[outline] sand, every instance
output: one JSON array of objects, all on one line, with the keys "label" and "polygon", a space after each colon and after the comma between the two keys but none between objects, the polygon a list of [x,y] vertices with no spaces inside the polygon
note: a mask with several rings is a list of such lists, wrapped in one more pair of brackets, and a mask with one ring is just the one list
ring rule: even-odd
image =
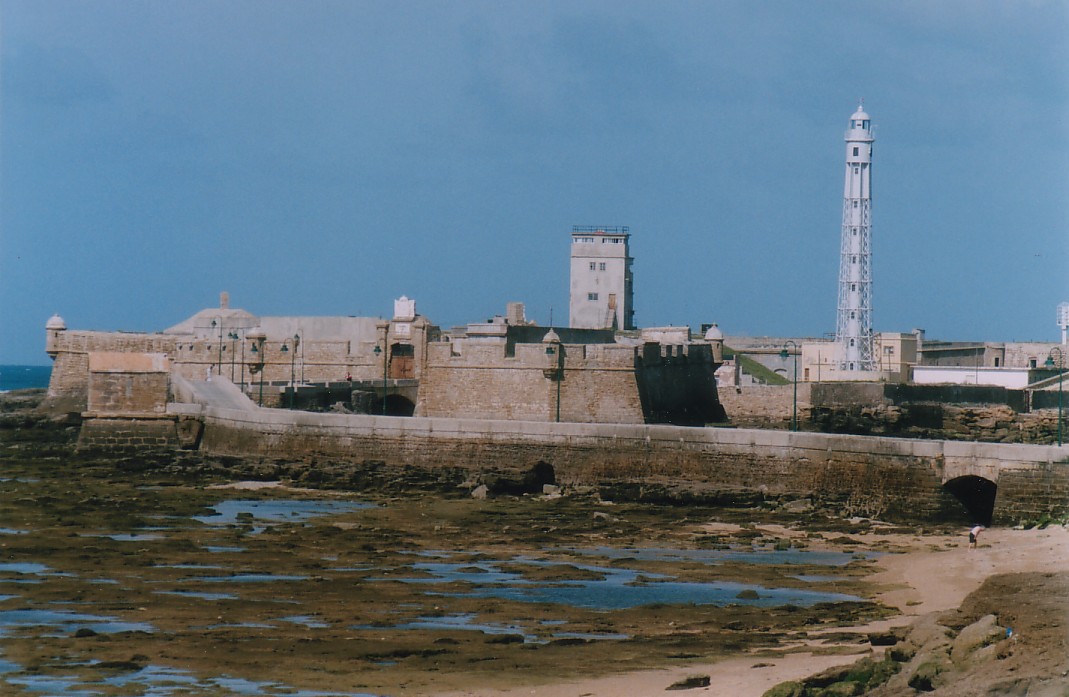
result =
[{"label": "sand", "polygon": [[[1069,530],[1060,526],[1041,530],[988,529],[982,533],[977,549],[968,548],[967,530],[956,536],[934,535],[921,536],[868,534],[852,536],[868,546],[884,542],[909,552],[881,556],[877,572],[868,578],[877,590],[877,599],[901,612],[892,619],[858,628],[834,628],[835,632],[876,630],[912,622],[918,615],[957,608],[989,575],[1024,572],[1069,572]],[[486,689],[441,693],[441,697],[643,697],[664,694],[668,686],[692,676],[708,675],[711,685],[668,694],[713,695],[728,697],[761,697],[766,690],[783,681],[799,679],[831,667],[847,665],[872,651],[867,648],[851,654],[815,655],[806,646],[792,647],[778,656],[740,656],[705,664],[695,664],[682,668],[625,672],[605,677],[504,690]]]}]

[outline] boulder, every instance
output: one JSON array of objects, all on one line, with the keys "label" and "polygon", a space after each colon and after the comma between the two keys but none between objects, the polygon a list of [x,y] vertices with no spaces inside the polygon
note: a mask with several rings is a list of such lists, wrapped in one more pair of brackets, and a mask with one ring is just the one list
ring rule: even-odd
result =
[{"label": "boulder", "polygon": [[953,642],[951,652],[951,659],[957,664],[965,660],[976,650],[995,643],[1006,636],[1005,628],[998,626],[995,615],[986,615],[979,620],[963,628]]}]

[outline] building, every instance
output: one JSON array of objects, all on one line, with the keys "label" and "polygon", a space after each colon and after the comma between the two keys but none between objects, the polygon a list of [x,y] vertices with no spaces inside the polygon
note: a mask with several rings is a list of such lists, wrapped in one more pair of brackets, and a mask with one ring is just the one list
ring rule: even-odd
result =
[{"label": "building", "polygon": [[860,105],[852,117],[846,135],[846,159],[836,331],[835,339],[838,350],[837,361],[839,371],[873,372],[879,369],[879,360],[874,341],[872,311],[872,255],[871,224],[872,206],[871,169],[874,137],[869,116]]},{"label": "building", "polygon": [[629,227],[573,226],[571,244],[569,326],[573,328],[634,330],[632,259],[629,250]]},{"label": "building", "polygon": [[263,406],[318,409],[343,407],[352,412],[396,416],[433,416],[495,420],[562,421],[585,423],[668,423],[694,426],[724,420],[714,377],[723,355],[721,339],[691,340],[689,327],[654,328],[638,335],[622,336],[608,329],[542,328],[526,322],[522,305],[511,302],[506,315],[444,333],[416,311],[415,301],[403,297],[394,302],[393,318],[260,316],[230,308],[225,293],[219,307],[202,310],[178,324],[158,333],[107,332],[71,330],[58,315],[46,323],[46,351],[54,361],[48,394],[54,405],[92,417],[116,418],[128,411],[161,413],[190,389],[230,394]]},{"label": "building", "polygon": [[879,332],[874,334],[872,351],[875,361],[873,369],[864,371],[848,367],[844,369],[839,358],[841,346],[836,341],[803,340],[801,348],[800,382],[883,382],[904,383],[910,381],[911,371],[918,361],[918,337],[917,333]]}]

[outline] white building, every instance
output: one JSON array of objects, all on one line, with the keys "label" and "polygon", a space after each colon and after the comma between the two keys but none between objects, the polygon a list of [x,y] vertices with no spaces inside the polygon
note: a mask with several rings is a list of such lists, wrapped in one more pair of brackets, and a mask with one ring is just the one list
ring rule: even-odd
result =
[{"label": "white building", "polygon": [[629,253],[629,227],[573,226],[571,250],[570,277],[569,326],[573,328],[604,329],[634,329],[632,275],[632,259]]},{"label": "white building", "polygon": [[875,351],[872,316],[872,268],[871,215],[872,209],[871,168],[874,137],[869,116],[860,105],[852,117],[846,135],[846,160],[836,332],[836,341],[839,351],[837,358],[839,371],[871,372],[879,369],[879,358]]}]

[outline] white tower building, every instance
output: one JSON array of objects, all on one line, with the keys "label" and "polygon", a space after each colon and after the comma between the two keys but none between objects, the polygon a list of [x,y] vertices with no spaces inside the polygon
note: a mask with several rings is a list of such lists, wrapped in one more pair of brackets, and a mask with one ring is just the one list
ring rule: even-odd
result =
[{"label": "white tower building", "polygon": [[570,283],[569,326],[573,328],[616,329],[634,329],[633,315],[632,260],[629,251],[629,227],[581,226],[573,226],[570,262]]},{"label": "white tower building", "polygon": [[871,166],[874,139],[869,116],[860,105],[852,116],[845,136],[846,146],[846,160],[836,332],[836,341],[839,347],[838,368],[842,371],[874,371],[878,368],[874,350],[874,338],[872,325]]}]

